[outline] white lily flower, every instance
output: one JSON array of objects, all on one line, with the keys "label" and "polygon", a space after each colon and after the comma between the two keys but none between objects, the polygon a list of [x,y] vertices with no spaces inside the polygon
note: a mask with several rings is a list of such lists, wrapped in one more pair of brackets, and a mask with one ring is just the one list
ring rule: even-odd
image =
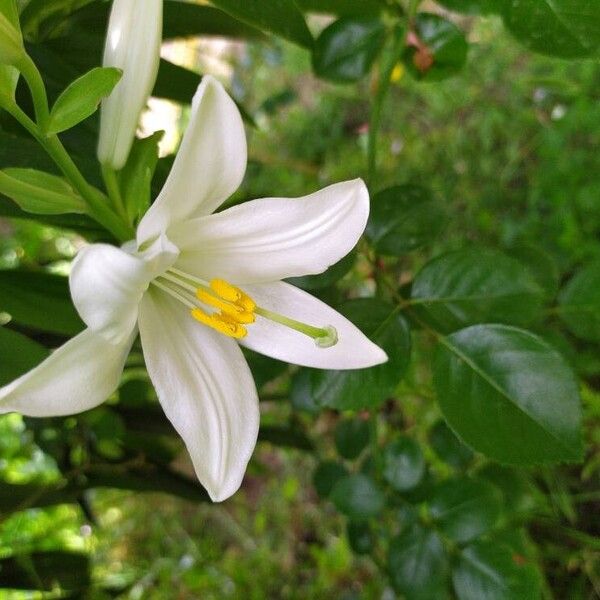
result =
[{"label": "white lily flower", "polygon": [[325,369],[359,369],[387,361],[386,354],[349,321],[322,302],[281,279],[320,273],[341,259],[355,246],[365,227],[369,211],[369,193],[361,180],[345,181],[299,199],[270,198],[256,200],[212,214],[237,189],[244,176],[247,158],[245,133],[238,108],[218,82],[206,75],[193,99],[191,121],[166,184],[138,227],[137,239],[120,248],[98,243],[83,248],[74,262],[70,278],[72,299],[88,328],[59,349],[37,368],[0,390],[0,410],[41,417],[77,413],[98,405],[116,389],[126,358],[139,328],[147,369],[165,413],[186,443],[198,477],[214,501],[224,500],[238,489],[258,436],[259,411],[256,387],[239,345],[287,362]]},{"label": "white lily flower", "polygon": [[116,67],[123,71],[122,78],[108,98],[102,102],[98,155],[99,161],[115,170],[121,169],[127,161],[135,135],[141,113],[147,102],[156,80],[159,65],[162,36],[162,22],[163,0],[114,0],[110,16],[103,61],[103,67]]}]

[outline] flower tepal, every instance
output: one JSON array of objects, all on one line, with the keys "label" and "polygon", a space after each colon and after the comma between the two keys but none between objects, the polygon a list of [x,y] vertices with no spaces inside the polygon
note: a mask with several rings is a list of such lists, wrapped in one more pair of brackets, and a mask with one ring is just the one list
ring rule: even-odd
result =
[{"label": "flower tepal", "polygon": [[36,416],[76,413],[101,403],[116,387],[129,349],[139,329],[147,369],[163,409],[186,444],[198,477],[214,501],[224,500],[238,489],[256,442],[259,423],[258,395],[240,345],[290,363],[325,369],[360,369],[387,361],[386,354],[347,319],[315,297],[281,280],[320,273],[350,252],[364,231],[369,213],[369,194],[362,180],[345,181],[300,198],[262,198],[214,213],[243,180],[247,157],[244,127],[235,103],[215,79],[205,75],[194,98],[190,123],[164,188],[138,226],[136,240],[121,248],[95,243],[80,251],[69,277],[74,304],[88,328],[27,375],[0,390],[0,409]]}]

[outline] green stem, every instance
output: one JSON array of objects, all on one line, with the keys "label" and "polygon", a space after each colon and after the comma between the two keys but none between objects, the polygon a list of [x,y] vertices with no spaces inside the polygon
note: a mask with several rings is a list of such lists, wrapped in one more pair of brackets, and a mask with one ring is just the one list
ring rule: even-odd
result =
[{"label": "green stem", "polygon": [[31,93],[37,122],[39,128],[42,132],[46,131],[49,118],[49,109],[46,91],[44,83],[40,73],[32,59],[25,53],[22,59],[17,66],[27,83]]},{"label": "green stem", "polygon": [[101,168],[103,177],[109,197],[111,200],[115,209],[124,221],[128,222],[129,220],[121,192],[117,174],[109,165],[102,164]]},{"label": "green stem", "polygon": [[109,231],[120,241],[126,241],[134,237],[133,229],[119,218],[106,204],[104,195],[89,184],[79,170],[57,136],[45,136],[37,125],[14,103],[5,105],[6,110],[34,137],[58,166],[62,172],[87,203],[90,215],[99,223]]}]

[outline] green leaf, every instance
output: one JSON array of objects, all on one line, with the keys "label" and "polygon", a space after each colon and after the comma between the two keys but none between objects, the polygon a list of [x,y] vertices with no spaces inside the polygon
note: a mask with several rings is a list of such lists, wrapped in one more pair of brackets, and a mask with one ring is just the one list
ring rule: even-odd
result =
[{"label": "green leaf", "polygon": [[502,505],[500,493],[494,486],[487,482],[468,478],[458,478],[448,480],[438,485],[433,491],[428,500],[430,516],[447,536],[458,543],[464,543],[482,535],[494,527],[500,517]]},{"label": "green leaf", "polygon": [[[14,100],[15,93],[19,77],[19,72],[16,68],[4,65],[0,65],[0,97],[9,101]],[[0,0],[0,12],[7,18],[9,23],[20,32],[18,9],[15,0]]]},{"label": "green leaf", "polygon": [[29,554],[19,554],[0,560],[0,586],[4,588],[27,590],[52,590],[58,587],[64,590],[83,590],[91,584],[89,556],[85,554],[65,551],[49,551],[47,552],[36,552]]},{"label": "green leaf", "polygon": [[0,327],[0,387],[19,377],[42,362],[48,355],[48,351],[41,345],[21,334],[4,327]]},{"label": "green leaf", "polygon": [[392,540],[389,550],[388,567],[391,582],[395,589],[402,594],[408,600],[428,600],[446,597],[445,591],[448,565],[444,547],[436,531],[425,529],[420,524],[416,524]]},{"label": "green leaf", "polygon": [[385,4],[380,0],[353,0],[350,2],[347,0],[297,0],[297,4],[303,11],[330,14],[341,16],[355,16],[362,17],[380,14]]},{"label": "green leaf", "polygon": [[522,244],[511,248],[508,252],[509,255],[517,260],[528,269],[530,273],[544,291],[547,298],[554,298],[559,289],[560,273],[557,265],[551,256],[546,252],[534,244]]},{"label": "green leaf", "polygon": [[313,43],[313,38],[301,12],[293,0],[255,0],[251,2],[244,0],[212,0],[212,3],[222,10],[243,22],[262,30],[269,31],[305,48],[310,48]]},{"label": "green leaf", "polygon": [[425,471],[425,460],[420,447],[414,440],[405,436],[402,436],[386,446],[383,452],[383,476],[394,489],[403,492],[413,489],[420,483],[423,478]]},{"label": "green leaf", "polygon": [[511,514],[527,513],[539,508],[541,498],[543,498],[542,493],[536,488],[531,476],[528,472],[522,469],[511,468],[496,464],[488,464],[478,471],[477,476],[491,482],[495,487],[501,491],[504,502],[504,509]]},{"label": "green leaf", "polygon": [[86,210],[85,202],[72,188],[64,178],[33,169],[13,168],[8,168],[0,171],[0,192],[13,200],[23,210],[34,214],[55,215],[69,213],[84,214]]},{"label": "green leaf", "polygon": [[560,293],[559,300],[560,315],[571,332],[581,339],[593,342],[600,342],[600,262],[587,265],[576,273]]},{"label": "green leaf", "polygon": [[507,545],[491,541],[485,542],[479,541],[462,551],[457,565],[453,571],[452,578],[455,592],[459,600],[480,600],[484,598],[488,600],[535,600],[541,597],[541,577],[535,566],[521,556],[514,553]]},{"label": "green leaf", "polygon": [[383,24],[378,18],[342,18],[325,28],[316,40],[313,53],[313,69],[316,75],[324,79],[342,83],[356,82],[369,73],[370,69],[382,48],[385,40],[385,29]]},{"label": "green leaf", "polygon": [[472,15],[480,15],[497,14],[501,9],[503,3],[502,0],[436,0],[438,4],[440,4],[448,9],[458,13]]},{"label": "green leaf", "polygon": [[119,81],[122,75],[121,70],[114,68],[104,68],[98,67],[81,76],[69,85],[59,97],[52,108],[49,121],[46,130],[48,134],[56,134],[73,127],[94,113],[97,109],[101,100],[110,94]]},{"label": "green leaf", "polygon": [[67,278],[40,272],[31,272],[8,270],[0,271],[0,310],[10,314],[13,320],[20,324],[37,330],[66,335],[73,335],[80,332],[85,327],[71,303]]},{"label": "green leaf", "polygon": [[367,369],[340,371],[311,370],[311,379],[310,392],[316,404],[342,410],[354,410],[377,407],[393,394],[395,388],[402,377],[408,365],[410,354],[410,332],[406,322],[396,309],[384,302],[376,299],[355,299],[339,307],[339,311],[356,325],[375,343],[385,350],[389,359],[386,363]]},{"label": "green leaf", "polygon": [[582,454],[581,425],[581,409],[578,386],[572,371],[558,352],[540,338],[526,331],[502,325],[480,325],[467,328],[441,339],[434,359],[434,382],[442,412],[451,427],[470,446],[492,458],[505,463],[526,464],[581,460]]},{"label": "green leaf", "polygon": [[374,537],[370,527],[367,523],[363,522],[356,523],[354,522],[349,522],[347,526],[347,535],[350,546],[356,554],[366,554],[370,553],[374,546]]},{"label": "green leaf", "polygon": [[384,506],[384,495],[371,478],[363,474],[354,474],[345,477],[337,481],[331,493],[330,498],[340,512],[347,516],[352,520],[356,521],[360,521],[374,517],[380,513]]},{"label": "green leaf", "polygon": [[340,456],[347,459],[352,460],[357,458],[368,444],[370,437],[370,431],[369,420],[358,419],[348,419],[340,421],[337,426],[335,432],[335,440],[336,448]]},{"label": "green leaf", "polygon": [[151,204],[151,184],[158,161],[159,155],[159,144],[164,132],[160,131],[143,139],[136,139],[125,166],[119,173],[120,187],[126,209],[130,218],[135,222],[143,216]]},{"label": "green leaf", "polygon": [[544,293],[528,270],[517,261],[497,251],[483,248],[469,248],[442,255],[425,265],[414,279],[411,295],[414,303],[423,311],[425,319],[438,331],[449,332],[476,323],[491,322],[526,325],[534,320],[540,314],[543,303]]},{"label": "green leaf", "polygon": [[503,3],[503,15],[505,25],[517,39],[529,49],[545,54],[565,58],[578,58],[595,55],[600,47],[600,14],[596,0],[513,0]]},{"label": "green leaf", "polygon": [[443,420],[439,420],[429,432],[429,441],[432,448],[441,460],[457,469],[464,469],[473,461],[473,452],[461,442]]},{"label": "green leaf", "polygon": [[320,498],[325,499],[329,497],[337,483],[348,475],[348,471],[342,464],[331,461],[326,461],[319,464],[313,475],[313,483]]},{"label": "green leaf", "polygon": [[307,290],[312,290],[323,289],[332,285],[338,281],[350,271],[356,261],[356,253],[352,251],[339,261],[330,267],[324,272],[319,274],[286,279],[286,281],[295,286]]},{"label": "green leaf", "polygon": [[446,219],[446,214],[431,192],[423,187],[408,184],[388,188],[376,194],[373,198],[371,204],[371,211],[366,231],[366,235],[378,253],[393,256],[399,256],[419,248],[433,241],[441,231]]},{"label": "green leaf", "polygon": [[403,61],[409,71],[415,78],[426,81],[438,81],[454,75],[462,69],[466,62],[468,50],[468,45],[462,32],[451,22],[437,15],[423,12],[418,14],[415,19],[414,30],[408,40],[409,44],[403,55]]}]

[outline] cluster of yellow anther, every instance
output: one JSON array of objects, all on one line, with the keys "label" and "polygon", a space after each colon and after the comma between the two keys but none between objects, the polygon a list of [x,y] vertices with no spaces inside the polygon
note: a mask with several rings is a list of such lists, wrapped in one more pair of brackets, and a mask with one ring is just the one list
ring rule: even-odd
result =
[{"label": "cluster of yellow anther", "polygon": [[233,338],[243,338],[248,334],[245,325],[255,322],[255,315],[256,303],[246,294],[238,288],[221,279],[213,279],[210,283],[210,290],[202,288],[196,289],[196,296],[201,303],[214,308],[221,312],[208,313],[199,308],[195,308],[190,312],[193,318],[223,334]]}]

